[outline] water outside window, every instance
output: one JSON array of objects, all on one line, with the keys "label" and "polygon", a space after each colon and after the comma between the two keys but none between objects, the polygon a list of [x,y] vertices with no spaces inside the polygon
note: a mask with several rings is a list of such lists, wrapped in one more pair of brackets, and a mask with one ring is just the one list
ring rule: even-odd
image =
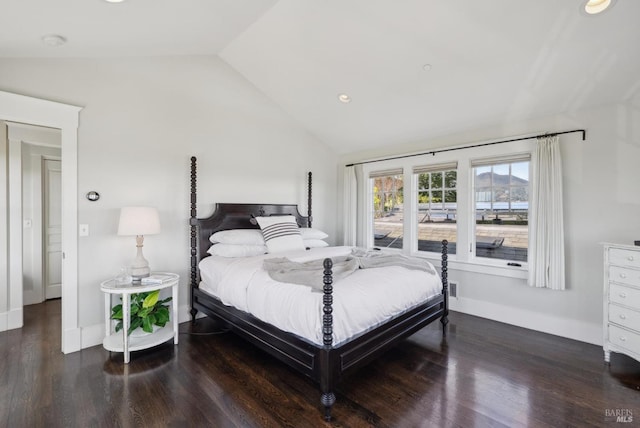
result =
[{"label": "water outside window", "polygon": [[475,222],[476,256],[481,257],[519,261],[526,262],[528,253],[529,161],[479,166],[474,168],[475,216]]}]

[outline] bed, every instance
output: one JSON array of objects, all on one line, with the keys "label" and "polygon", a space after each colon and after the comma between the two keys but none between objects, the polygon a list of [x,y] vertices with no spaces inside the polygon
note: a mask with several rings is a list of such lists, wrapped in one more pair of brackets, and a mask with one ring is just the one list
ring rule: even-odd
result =
[{"label": "bed", "polygon": [[[442,242],[441,270],[437,293],[384,320],[355,334],[338,334],[338,326],[334,325],[334,309],[340,314],[340,302],[334,303],[334,297],[341,296],[337,291],[334,296],[334,262],[332,257],[324,257],[322,263],[320,294],[316,296],[320,306],[317,323],[319,331],[317,340],[296,332],[288,331],[223,301],[216,293],[208,289],[203,279],[209,274],[199,269],[208,261],[215,261],[208,252],[211,246],[210,238],[215,232],[248,229],[260,229],[255,219],[264,217],[293,216],[299,228],[311,228],[312,222],[311,208],[312,176],[308,174],[308,190],[307,215],[303,216],[296,205],[280,204],[255,204],[217,203],[213,214],[206,218],[197,218],[197,172],[196,157],[191,157],[190,237],[191,257],[190,281],[191,289],[191,315],[194,322],[199,311],[221,323],[230,330],[302,374],[308,376],[320,385],[320,402],[323,408],[325,421],[331,420],[331,410],[336,400],[335,389],[343,375],[366,365],[395,344],[432,322],[439,319],[445,336],[448,319],[447,241]],[[319,255],[334,254],[328,249],[317,249]],[[338,285],[344,284],[345,278]]]}]

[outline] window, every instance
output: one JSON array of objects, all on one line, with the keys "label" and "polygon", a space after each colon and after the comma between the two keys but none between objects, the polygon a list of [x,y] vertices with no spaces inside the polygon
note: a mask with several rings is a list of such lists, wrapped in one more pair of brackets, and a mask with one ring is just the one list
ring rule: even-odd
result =
[{"label": "window", "polygon": [[526,262],[528,254],[529,159],[528,157],[497,161],[493,163],[472,162],[475,203],[475,229],[476,257],[481,257]]},{"label": "window", "polygon": [[418,255],[429,259],[438,257],[443,239],[448,241],[449,262],[458,270],[518,278],[526,278],[529,261],[529,221],[531,156],[537,145],[535,140],[521,140],[505,145],[490,145],[449,150],[426,154],[399,156],[362,165],[359,177],[357,167],[351,172],[357,183],[349,183],[349,196],[356,201],[350,205],[349,218],[358,217],[352,224],[354,245],[399,251],[407,255]]},{"label": "window", "polygon": [[404,216],[403,181],[403,174],[402,170],[393,170],[391,171],[372,172],[369,176],[371,193],[370,201],[372,202],[370,219],[371,218],[373,222],[373,242],[376,247],[397,248],[403,248],[403,220]]},{"label": "window", "polygon": [[449,243],[448,250],[450,254],[456,254],[457,230],[457,165],[454,163],[424,167],[415,167],[413,171],[417,181],[417,193],[416,210],[418,250],[422,251],[441,252],[441,240],[446,239]]}]

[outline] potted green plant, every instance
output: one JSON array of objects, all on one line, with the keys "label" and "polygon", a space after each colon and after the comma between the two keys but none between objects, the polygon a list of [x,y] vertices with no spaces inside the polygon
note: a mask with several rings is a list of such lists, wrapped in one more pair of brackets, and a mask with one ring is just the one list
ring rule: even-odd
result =
[{"label": "potted green plant", "polygon": [[[138,328],[142,328],[145,333],[153,333],[153,326],[164,327],[169,320],[169,307],[166,303],[172,300],[172,296],[163,300],[159,300],[159,290],[154,291],[139,293],[131,295],[130,312],[130,324],[127,335],[129,335]],[[111,319],[120,321],[116,324],[115,331],[117,332],[123,329],[123,311],[122,304],[118,304],[112,308]]]}]

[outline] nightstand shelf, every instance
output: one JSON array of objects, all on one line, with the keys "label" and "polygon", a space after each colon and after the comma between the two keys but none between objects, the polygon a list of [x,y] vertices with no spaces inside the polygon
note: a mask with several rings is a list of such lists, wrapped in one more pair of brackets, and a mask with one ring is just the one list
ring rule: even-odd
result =
[{"label": "nightstand shelf", "polygon": [[[162,344],[173,338],[174,344],[178,345],[178,292],[179,276],[172,273],[154,272],[169,277],[162,284],[130,284],[120,285],[113,279],[102,282],[100,286],[101,291],[105,293],[105,337],[102,344],[106,350],[114,352],[123,352],[125,364],[130,362],[130,352],[145,349]],[[171,312],[170,321],[163,327],[159,327],[152,333],[139,334],[135,331],[130,335],[125,334],[129,327],[129,312],[131,295],[139,293],[165,289],[172,288]],[[112,295],[120,295],[122,299],[123,311],[123,329],[118,332],[114,331],[115,322],[110,319],[112,304],[111,299]]]},{"label": "nightstand shelf", "polygon": [[[129,336],[129,342],[128,346],[129,352],[146,349],[163,343],[174,337],[174,332],[173,325],[168,324],[164,327],[160,328],[152,333],[143,336],[135,337]],[[104,338],[103,345],[105,349],[114,352],[124,352],[123,332],[115,332]]]}]

